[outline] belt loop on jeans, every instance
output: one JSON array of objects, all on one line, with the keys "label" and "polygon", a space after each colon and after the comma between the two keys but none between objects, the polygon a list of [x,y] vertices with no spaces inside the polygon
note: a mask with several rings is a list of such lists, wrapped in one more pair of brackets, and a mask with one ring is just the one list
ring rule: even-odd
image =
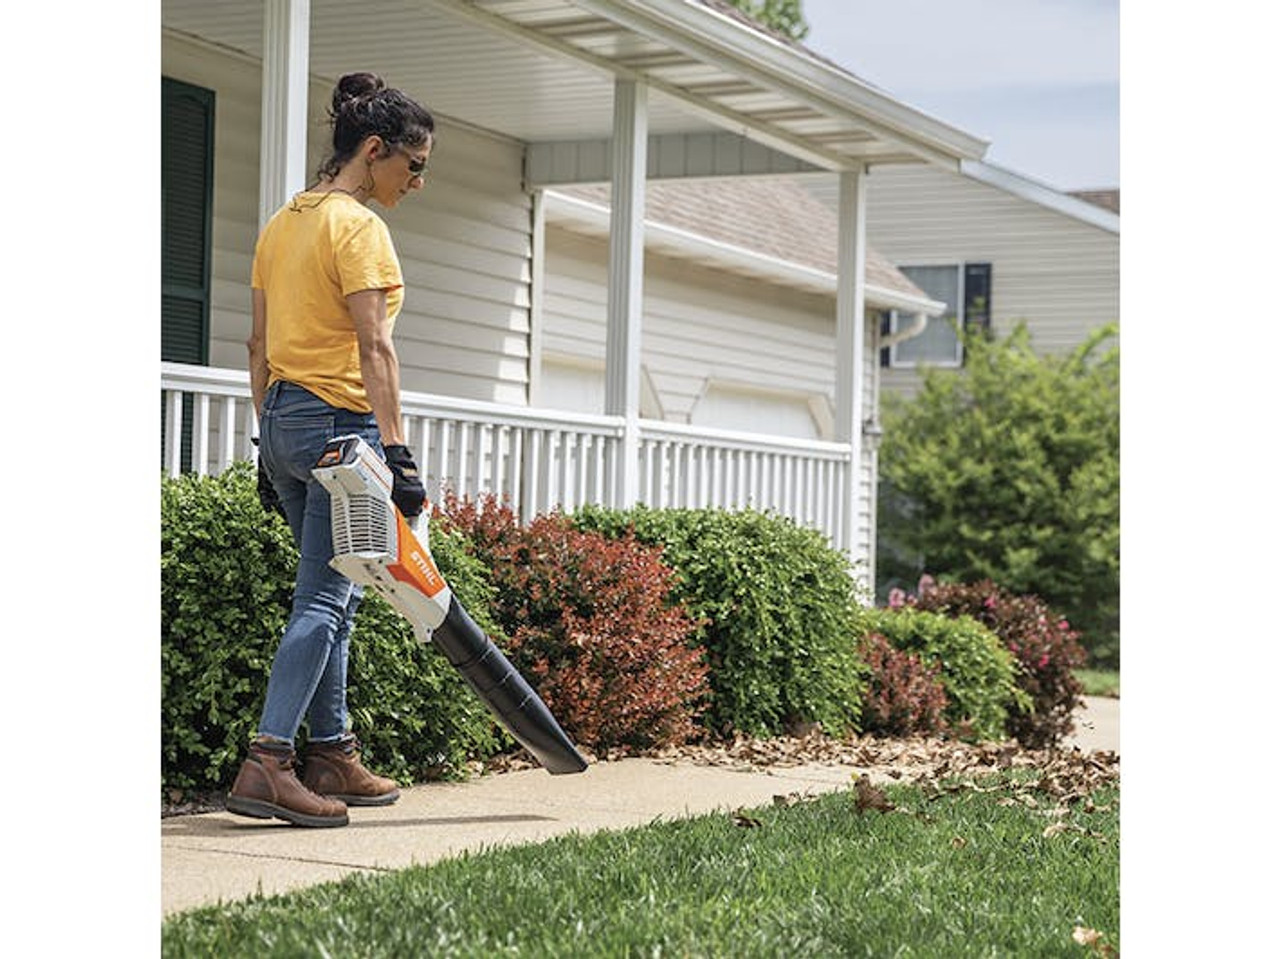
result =
[{"label": "belt loop on jeans", "polygon": [[269,386],[265,394],[263,405],[264,410],[273,405],[276,397],[284,384],[284,380],[277,380]]}]

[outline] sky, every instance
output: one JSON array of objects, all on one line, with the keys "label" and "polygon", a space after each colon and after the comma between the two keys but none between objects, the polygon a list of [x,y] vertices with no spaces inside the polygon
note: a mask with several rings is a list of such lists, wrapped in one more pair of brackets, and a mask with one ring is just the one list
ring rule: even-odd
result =
[{"label": "sky", "polygon": [[1120,186],[1119,0],[802,0],[802,13],[810,29],[804,45],[911,106],[991,143],[984,160],[1063,191]]}]

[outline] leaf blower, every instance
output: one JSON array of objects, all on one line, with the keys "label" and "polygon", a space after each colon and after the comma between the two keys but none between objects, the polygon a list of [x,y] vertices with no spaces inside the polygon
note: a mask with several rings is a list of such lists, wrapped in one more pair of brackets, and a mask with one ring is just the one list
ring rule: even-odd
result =
[{"label": "leaf blower", "polygon": [[536,692],[470,617],[439,572],[428,546],[426,509],[419,515],[416,530],[391,502],[392,473],[370,445],[357,435],[337,437],[328,443],[312,473],[330,494],[334,556],[330,566],[352,581],[374,590],[411,623],[417,638],[422,643],[433,642],[505,728],[552,774],[579,773],[588,766]]}]

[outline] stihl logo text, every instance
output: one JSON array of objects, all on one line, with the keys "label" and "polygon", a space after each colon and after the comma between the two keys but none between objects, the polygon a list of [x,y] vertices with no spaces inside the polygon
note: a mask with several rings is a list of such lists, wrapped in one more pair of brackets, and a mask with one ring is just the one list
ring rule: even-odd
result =
[{"label": "stihl logo text", "polygon": [[440,578],[438,573],[435,569],[422,555],[419,551],[413,550],[410,554],[410,559],[414,563],[425,578],[430,586],[434,588],[440,583]]}]

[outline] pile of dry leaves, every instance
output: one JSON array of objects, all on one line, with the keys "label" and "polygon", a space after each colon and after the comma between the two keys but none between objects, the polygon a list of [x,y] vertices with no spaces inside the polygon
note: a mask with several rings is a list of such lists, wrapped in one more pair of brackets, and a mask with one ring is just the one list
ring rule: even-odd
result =
[{"label": "pile of dry leaves", "polygon": [[[973,785],[955,786],[956,781],[970,781],[994,773],[1017,769],[1038,770],[1018,792],[1027,795],[1038,793],[1067,802],[1083,799],[1099,787],[1119,783],[1119,755],[1109,750],[1084,753],[1077,748],[1029,750],[1012,741],[972,744],[956,740],[920,737],[888,739],[866,736],[837,739],[815,730],[804,735],[759,739],[740,736],[727,743],[670,747],[642,752],[614,750],[588,760],[605,761],[641,756],[665,763],[729,767],[745,770],[820,765],[849,767],[853,779],[865,778],[868,784],[892,780],[923,785],[929,789],[981,788]],[[496,758],[485,765],[487,772],[502,772],[531,767],[535,764],[522,754]]]}]

